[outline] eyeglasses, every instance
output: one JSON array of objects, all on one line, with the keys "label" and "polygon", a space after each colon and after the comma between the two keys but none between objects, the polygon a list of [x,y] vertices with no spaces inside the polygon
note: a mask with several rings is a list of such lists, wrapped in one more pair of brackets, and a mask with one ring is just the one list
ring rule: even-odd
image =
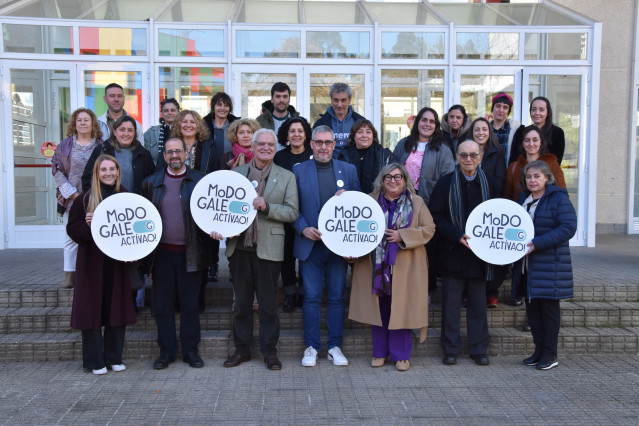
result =
[{"label": "eyeglasses", "polygon": [[456,154],[462,159],[465,160],[470,157],[471,159],[476,160],[479,156],[481,154],[477,153],[468,153],[462,152],[464,153],[460,153]]},{"label": "eyeglasses", "polygon": [[317,145],[319,147],[323,146],[328,147],[332,145],[335,141],[333,140],[312,140],[316,146]]},{"label": "eyeglasses", "polygon": [[390,182],[393,180],[396,182],[401,182],[403,179],[404,178],[402,174],[396,174],[394,175],[388,174],[384,176],[384,181],[386,182]]},{"label": "eyeglasses", "polygon": [[174,150],[169,150],[165,151],[165,154],[169,156],[173,156],[175,154],[180,155],[185,152],[183,149],[178,149]]}]

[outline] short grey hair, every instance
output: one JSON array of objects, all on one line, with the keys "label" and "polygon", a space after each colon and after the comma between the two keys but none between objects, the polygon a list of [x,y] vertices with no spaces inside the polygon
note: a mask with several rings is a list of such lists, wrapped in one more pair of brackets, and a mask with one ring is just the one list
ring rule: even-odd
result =
[{"label": "short grey hair", "polygon": [[339,82],[338,83],[334,83],[331,87],[329,91],[329,97],[332,99],[334,93],[339,93],[346,92],[348,95],[349,101],[352,97],[352,90],[348,84]]},{"label": "short grey hair", "polygon": [[252,146],[257,140],[258,136],[264,134],[268,134],[272,136],[273,137],[273,141],[277,144],[278,140],[276,135],[274,131],[270,129],[266,128],[262,128],[254,132],[251,142]]},{"label": "short grey hair", "polygon": [[414,183],[410,177],[405,167],[399,163],[395,162],[387,165],[383,167],[377,176],[374,182],[373,190],[373,194],[379,194],[383,192],[384,188],[384,177],[392,171],[398,168],[403,177],[405,184],[405,189],[412,195],[416,194],[414,187]]},{"label": "short grey hair", "polygon": [[331,134],[331,139],[334,139],[334,134],[333,130],[329,127],[325,125],[321,125],[315,128],[314,128],[312,132],[311,139],[314,140],[316,135],[319,133],[327,132]]},{"label": "short grey hair", "polygon": [[526,180],[526,175],[529,169],[538,169],[541,173],[545,175],[547,179],[546,186],[551,185],[556,183],[555,177],[547,163],[541,160],[535,160],[525,165],[522,172],[521,179],[522,188],[527,189]]}]

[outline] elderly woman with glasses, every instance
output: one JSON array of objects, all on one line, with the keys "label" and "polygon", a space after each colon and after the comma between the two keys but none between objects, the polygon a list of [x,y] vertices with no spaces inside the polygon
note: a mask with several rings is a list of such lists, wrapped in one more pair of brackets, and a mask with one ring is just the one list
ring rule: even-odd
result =
[{"label": "elderly woman with glasses", "polygon": [[354,260],[352,287],[349,312],[349,319],[372,325],[373,355],[371,367],[382,367],[388,357],[396,366],[398,371],[408,371],[412,344],[411,329],[421,328],[421,343],[425,340],[428,321],[428,264],[424,246],[431,238],[436,230],[433,219],[422,198],[415,194],[414,184],[405,168],[400,163],[391,163],[383,168],[377,177],[371,196],[377,200],[385,214],[386,226],[385,236],[372,253]]}]

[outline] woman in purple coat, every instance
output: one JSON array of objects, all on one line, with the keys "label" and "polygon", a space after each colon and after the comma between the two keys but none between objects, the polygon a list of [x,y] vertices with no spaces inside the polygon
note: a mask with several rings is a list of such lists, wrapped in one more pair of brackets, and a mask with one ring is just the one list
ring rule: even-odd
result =
[{"label": "woman in purple coat", "polygon": [[[122,191],[120,167],[115,158],[102,153],[94,163],[91,189],[80,195],[71,207],[67,229],[68,234],[78,245],[76,272],[76,279],[71,318],[71,327],[82,331],[83,368],[97,375],[106,374],[108,366],[114,371],[122,371],[126,369],[122,361],[126,325],[134,324],[136,319],[131,292],[129,264],[115,260],[103,254],[94,242],[91,232],[91,224],[93,213],[100,202],[109,196]],[[104,326],[104,337],[101,333]]]}]

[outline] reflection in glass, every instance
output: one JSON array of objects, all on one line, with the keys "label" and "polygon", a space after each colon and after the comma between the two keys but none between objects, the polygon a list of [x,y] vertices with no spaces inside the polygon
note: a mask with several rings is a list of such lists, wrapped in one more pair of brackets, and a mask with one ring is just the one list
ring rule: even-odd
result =
[{"label": "reflection in glass", "polygon": [[[553,123],[564,130],[566,144],[564,156],[561,165],[570,198],[577,211],[579,154],[581,115],[581,75],[530,75],[529,85],[528,104],[537,96],[545,96],[550,100],[553,112]],[[528,123],[532,122],[529,118]]]},{"label": "reflection in glass", "polygon": [[310,103],[311,109],[309,121],[313,123],[322,115],[326,112],[326,110],[331,104],[329,93],[330,87],[335,83],[340,82],[348,84],[352,90],[351,106],[354,111],[365,117],[365,95],[364,86],[365,78],[364,74],[310,74]]},{"label": "reflection in glass", "polygon": [[99,27],[79,27],[80,49],[80,54],[85,55],[105,55],[128,56],[147,56],[147,50],[146,29],[142,28],[121,28]]},{"label": "reflection in glass", "polygon": [[461,75],[461,103],[466,109],[468,115],[475,118],[478,117],[492,118],[491,108],[492,104],[492,97],[499,93],[505,93],[514,98],[514,89],[515,77],[512,75]]},{"label": "reflection in glass", "polygon": [[256,73],[241,73],[241,103],[242,107],[241,116],[243,117],[256,118],[262,113],[262,103],[271,99],[271,87],[277,82],[284,82],[291,88],[290,100],[290,104],[297,109],[296,100],[296,88],[297,76],[293,73],[270,73],[266,74]]},{"label": "reflection in glass", "polygon": [[[299,31],[262,31],[240,30],[236,32],[237,40],[237,56],[244,58],[299,58],[301,50],[301,35]],[[279,46],[274,48],[272,46]]]},{"label": "reflection in glass", "polygon": [[444,33],[426,33],[404,32],[382,32],[382,59],[445,59],[445,50]]},{"label": "reflection in glass", "polygon": [[216,93],[224,90],[224,68],[197,67],[159,67],[160,87],[159,99],[172,98],[177,99],[180,104],[182,109],[188,109],[197,111],[200,115],[204,116],[210,112],[210,99]]},{"label": "reflection in glass", "polygon": [[457,46],[456,49],[457,55],[457,59],[477,59],[500,60],[517,60],[519,48],[519,33],[456,33]]},{"label": "reflection in glass", "polygon": [[3,34],[4,48],[5,52],[26,53],[61,54],[73,54],[72,27],[57,26],[24,25],[18,24],[3,24]]},{"label": "reflection in glass", "polygon": [[338,58],[361,59],[366,59],[370,58],[370,32],[348,32],[326,31],[308,31],[306,46],[307,51],[306,56],[309,58]]},{"label": "reflection in glass", "polygon": [[196,29],[192,30],[186,29],[172,29],[160,28],[158,31],[158,38],[159,56],[198,57],[224,57],[224,30],[210,30]]},{"label": "reflection in glass", "polygon": [[383,145],[393,150],[397,142],[409,134],[413,116],[423,107],[429,106],[436,110],[441,118],[443,112],[444,98],[444,70],[440,69],[426,70],[414,70],[386,69],[381,71],[382,81],[382,96],[381,100],[382,110],[380,137]]},{"label": "reflection in glass", "polygon": [[525,36],[525,60],[586,60],[588,47],[588,33],[545,33],[531,34],[527,33]]},{"label": "reflection in glass", "polygon": [[46,225],[55,224],[57,219],[56,213],[55,182],[51,174],[50,160],[41,153],[41,145],[51,142],[57,145],[65,136],[65,128],[70,115],[70,75],[68,71],[11,69],[11,96],[13,159],[14,165],[15,221],[16,225]]},{"label": "reflection in glass", "polygon": [[98,117],[106,112],[107,107],[104,101],[105,87],[109,84],[113,82],[117,83],[123,87],[125,92],[125,103],[124,107],[128,115],[133,116],[138,122],[142,123],[142,72],[110,71],[85,71],[85,107],[93,110]]}]

